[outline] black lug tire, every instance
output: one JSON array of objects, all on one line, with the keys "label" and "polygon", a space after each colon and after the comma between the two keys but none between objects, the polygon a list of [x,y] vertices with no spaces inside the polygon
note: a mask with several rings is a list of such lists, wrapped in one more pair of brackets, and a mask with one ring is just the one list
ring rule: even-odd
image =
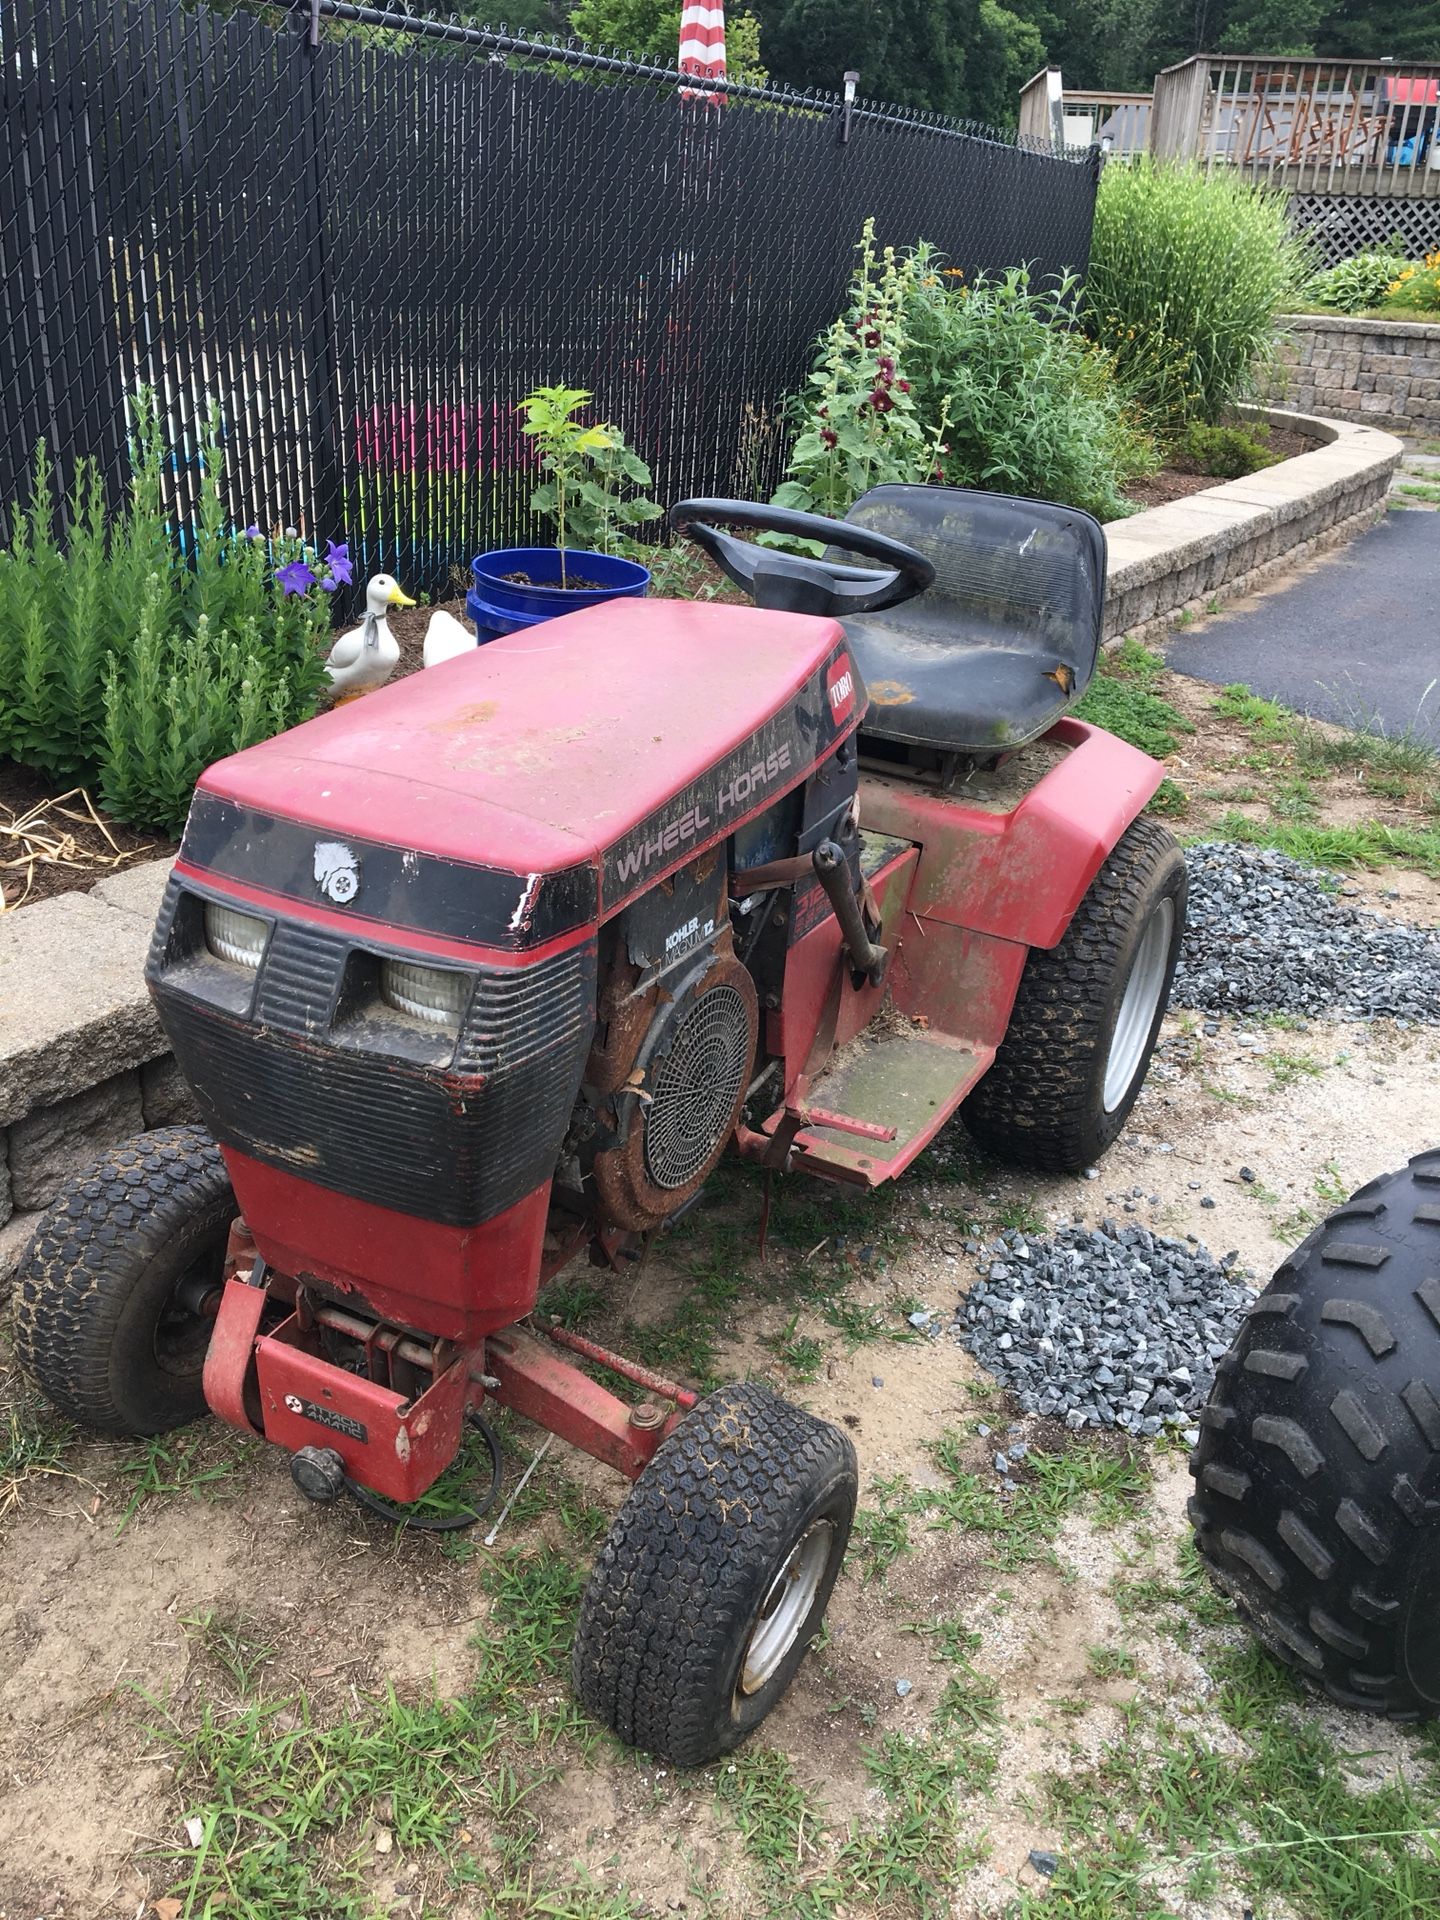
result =
[{"label": "black lug tire", "polygon": [[16,1274],[14,1319],[16,1351],[22,1366],[58,1410],[86,1428],[115,1435],[151,1435],[194,1421],[206,1411],[201,1375],[208,1330],[198,1319],[188,1330],[182,1321],[166,1363],[157,1354],[157,1331],[170,1312],[176,1286],[190,1274],[221,1277],[226,1241],[237,1207],[218,1147],[203,1129],[174,1125],[142,1134],[111,1148],[92,1169],[72,1179],[42,1217]]},{"label": "black lug tire", "polygon": [[[857,1495],[856,1457],[848,1435],[749,1382],[721,1389],[700,1403],[662,1445],[631,1491],[602,1546],[583,1599],[572,1664],[573,1687],[585,1710],[626,1742],[678,1767],[699,1766],[735,1748],[782,1698],[822,1620],[850,1535]],[[768,1681],[749,1697],[737,1692],[744,1654],[761,1605],[797,1542],[819,1518],[835,1528],[830,1556],[807,1614],[788,1652]]]},{"label": "black lug tire", "polygon": [[[1142,1087],[1169,996],[1184,929],[1188,879],[1182,852],[1171,835],[1156,822],[1143,816],[1128,828],[1093,880],[1057,947],[1030,951],[1003,1042],[991,1067],[959,1111],[973,1138],[998,1158],[1047,1172],[1078,1172],[1094,1163],[1117,1138]],[[1140,1065],[1127,1092],[1112,1112],[1104,1108],[1103,1087],[1111,1040],[1145,925],[1151,914],[1167,896],[1175,903],[1174,923],[1163,986]]]},{"label": "black lug tire", "polygon": [[1345,1706],[1408,1721],[1440,1714],[1440,1151],[1433,1150],[1367,1185],[1309,1236],[1278,1270],[1221,1364],[1190,1465],[1198,1486],[1189,1506],[1197,1545],[1216,1583],[1235,1599],[1262,1643]]}]

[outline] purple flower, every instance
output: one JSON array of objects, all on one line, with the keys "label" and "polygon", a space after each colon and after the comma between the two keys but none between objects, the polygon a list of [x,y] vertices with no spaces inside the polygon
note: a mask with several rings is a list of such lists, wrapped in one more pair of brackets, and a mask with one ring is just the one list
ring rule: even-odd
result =
[{"label": "purple flower", "polygon": [[316,577],[306,562],[297,559],[278,569],[274,576],[285,594],[303,595],[314,583]]},{"label": "purple flower", "polygon": [[327,542],[325,561],[328,572],[334,579],[328,584],[350,584],[352,580],[352,570],[348,552],[348,543]]},{"label": "purple flower", "polygon": [[261,538],[261,534],[258,524],[252,523],[246,527],[243,531],[242,537],[249,541],[253,541]]},{"label": "purple flower", "polygon": [[335,591],[339,583],[332,574],[328,573],[321,578],[320,584],[326,592],[331,592]]}]

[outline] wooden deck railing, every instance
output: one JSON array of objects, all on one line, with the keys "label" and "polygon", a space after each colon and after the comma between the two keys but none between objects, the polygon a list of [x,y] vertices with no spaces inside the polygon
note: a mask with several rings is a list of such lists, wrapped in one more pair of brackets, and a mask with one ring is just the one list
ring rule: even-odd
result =
[{"label": "wooden deck railing", "polygon": [[1056,145],[1100,144],[1115,156],[1147,151],[1160,157],[1196,159],[1208,169],[1233,166],[1254,179],[1308,193],[1440,198],[1440,63],[1303,59],[1281,56],[1197,55],[1158,73],[1151,95],[1065,88],[1058,69],[1042,69],[1020,93],[1020,131]]},{"label": "wooden deck railing", "polygon": [[1194,157],[1207,167],[1233,166],[1253,178],[1307,192],[1440,196],[1440,147],[1436,141],[1440,91],[1440,64],[1199,55],[1156,76],[1150,134],[1151,152],[1172,157]]}]

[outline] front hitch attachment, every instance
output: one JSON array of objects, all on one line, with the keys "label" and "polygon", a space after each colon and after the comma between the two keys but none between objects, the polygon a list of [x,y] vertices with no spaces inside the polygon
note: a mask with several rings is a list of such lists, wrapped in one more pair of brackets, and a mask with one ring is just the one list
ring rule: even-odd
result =
[{"label": "front hitch attachment", "polygon": [[489,1488],[476,1508],[436,1516],[408,1510],[373,1493],[348,1474],[341,1454],[333,1448],[304,1446],[291,1456],[290,1467],[293,1484],[313,1503],[329,1503],[346,1493],[356,1505],[397,1527],[411,1531],[452,1532],[474,1526],[493,1507],[501,1488],[503,1464],[499,1441],[492,1428],[471,1409],[465,1415],[467,1425],[479,1433],[485,1441],[490,1455],[491,1475]]},{"label": "front hitch attachment", "polygon": [[864,923],[859,899],[852,885],[846,855],[835,841],[825,838],[812,852],[812,865],[839,923],[845,944],[857,976],[856,984],[882,985],[888,967],[889,950],[870,939]]}]

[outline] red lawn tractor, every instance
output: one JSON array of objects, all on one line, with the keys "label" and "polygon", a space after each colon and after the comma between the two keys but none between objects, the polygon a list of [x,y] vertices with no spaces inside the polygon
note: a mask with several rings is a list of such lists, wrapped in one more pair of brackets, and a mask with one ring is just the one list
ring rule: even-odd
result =
[{"label": "red lawn tractor", "polygon": [[[743,502],[692,500],[670,515],[750,596],[754,606],[619,600],[498,640],[218,763],[200,781],[151,947],[147,978],[205,1125],[140,1135],[72,1185],[40,1226],[18,1283],[19,1352],[57,1407],[101,1432],[149,1434],[211,1412],[288,1450],[296,1484],[316,1501],[347,1494],[394,1517],[436,1481],[489,1401],[527,1416],[635,1482],[594,1567],[579,1621],[573,1679],[583,1704],[622,1738],[676,1764],[698,1764],[736,1745],[782,1696],[819,1625],[846,1547],[856,1498],[856,1457],[846,1433],[748,1383],[697,1396],[530,1314],[540,1286],[580,1253],[618,1271],[693,1202],[722,1155],[867,1188],[898,1177],[957,1110],[985,1148],[1044,1170],[1083,1169],[1115,1139],[1140,1088],[1166,1003],[1184,919],[1185,867],[1171,838],[1141,812],[1162,777],[1154,761],[1064,711],[1091,678],[1101,637],[1105,544],[1094,520],[1052,505],[936,487],[881,486],[840,523]],[[735,530],[816,543],[814,557],[755,544]],[[578,1364],[588,1359],[639,1390],[622,1399]]]}]

